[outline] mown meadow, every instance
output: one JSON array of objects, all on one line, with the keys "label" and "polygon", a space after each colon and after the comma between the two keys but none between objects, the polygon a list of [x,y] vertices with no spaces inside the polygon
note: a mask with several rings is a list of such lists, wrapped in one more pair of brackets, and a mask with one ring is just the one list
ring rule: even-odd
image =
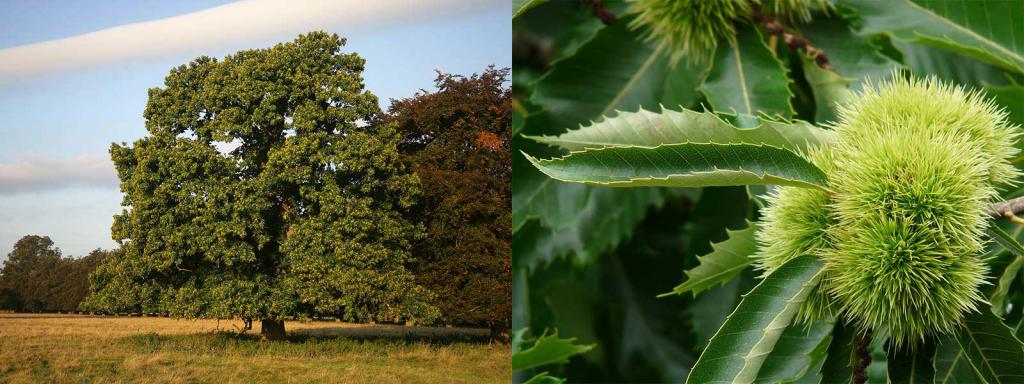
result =
[{"label": "mown meadow", "polygon": [[288,321],[289,337],[287,341],[268,343],[259,341],[259,323],[254,324],[254,329],[239,336],[240,320],[188,320],[157,317],[120,317],[52,314],[8,314],[0,314],[0,382],[17,383],[49,382],[160,383],[335,383],[339,382],[424,383],[432,382],[471,383],[506,382],[510,368],[510,351],[507,344],[487,342],[489,331],[485,329],[420,327],[319,321],[304,322]]}]

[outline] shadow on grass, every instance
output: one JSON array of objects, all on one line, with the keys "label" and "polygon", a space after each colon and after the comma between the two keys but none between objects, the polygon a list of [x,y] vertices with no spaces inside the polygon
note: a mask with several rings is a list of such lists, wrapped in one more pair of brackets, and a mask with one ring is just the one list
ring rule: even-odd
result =
[{"label": "shadow on grass", "polygon": [[248,356],[265,356],[313,358],[355,354],[384,356],[420,348],[470,349],[475,345],[485,345],[491,342],[485,337],[455,333],[434,334],[410,333],[373,333],[364,328],[351,328],[339,327],[317,329],[316,332],[290,332],[286,341],[272,342],[264,342],[255,334],[239,334],[232,332],[218,332],[178,335],[169,335],[150,333],[121,337],[120,341],[140,353],[172,352],[177,353]]}]

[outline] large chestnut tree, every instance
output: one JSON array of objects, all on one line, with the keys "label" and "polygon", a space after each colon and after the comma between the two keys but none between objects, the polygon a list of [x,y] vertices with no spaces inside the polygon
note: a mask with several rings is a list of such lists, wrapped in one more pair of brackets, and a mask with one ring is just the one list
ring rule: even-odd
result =
[{"label": "large chestnut tree", "polygon": [[147,135],[131,144],[113,144],[110,151],[124,193],[123,212],[115,217],[112,234],[124,251],[107,259],[91,277],[92,293],[87,305],[93,309],[118,312],[160,313],[178,317],[239,318],[262,321],[262,335],[270,340],[284,337],[283,318],[328,315],[349,321],[432,322],[438,315],[428,291],[418,286],[405,266],[410,256],[410,246],[423,232],[405,216],[419,194],[419,178],[404,167],[397,149],[399,138],[394,126],[373,123],[380,112],[376,96],[364,89],[362,74],[365,61],[354,53],[342,53],[344,38],[316,31],[271,48],[241,51],[222,60],[203,56],[171,70],[163,87],[150,89],[145,114]]}]

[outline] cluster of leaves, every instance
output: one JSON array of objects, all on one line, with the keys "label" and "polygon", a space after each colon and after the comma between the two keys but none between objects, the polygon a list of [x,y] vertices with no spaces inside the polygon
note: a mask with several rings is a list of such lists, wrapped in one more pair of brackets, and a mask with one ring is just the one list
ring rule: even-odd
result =
[{"label": "cluster of leaves", "polygon": [[432,322],[440,315],[430,303],[433,294],[418,284],[407,267],[413,242],[422,237],[422,228],[407,217],[419,194],[420,180],[406,167],[398,150],[399,134],[393,124],[376,124],[380,112],[376,96],[364,89],[362,75],[364,60],[355,53],[343,53],[344,39],[322,32],[313,32],[270,48],[240,51],[221,60],[201,57],[170,71],[163,88],[151,88],[145,112],[147,135],[132,144],[113,144],[110,150],[124,193],[124,211],[115,217],[112,232],[122,248],[91,276],[92,292],[86,303],[90,308],[111,312],[159,313],[173,316],[260,319],[280,324],[284,317],[334,316],[347,321]]},{"label": "cluster of leaves", "polygon": [[480,74],[467,77],[439,73],[435,81],[436,92],[419,94],[410,98],[392,101],[384,120],[395,123],[402,137],[398,148],[421,181],[421,195],[411,211],[412,217],[424,225],[426,235],[414,247],[415,273],[419,283],[437,294],[434,304],[439,308],[445,323],[466,326],[486,326],[499,333],[507,332],[511,325],[511,230],[509,225],[511,212],[511,91],[508,85],[509,70],[490,68]]},{"label": "cluster of leaves", "polygon": [[[827,122],[836,120],[836,106],[864,87],[866,80],[883,81],[898,67],[982,91],[1019,124],[1024,121],[1024,30],[1013,28],[1024,2],[992,1],[965,7],[959,2],[836,0],[828,13],[814,13],[812,21],[789,20],[784,27],[829,55],[825,66],[800,50],[794,51],[754,22],[738,21],[733,35],[722,37],[710,62],[683,58],[674,66],[672,49],[649,40],[624,3],[604,3],[619,19],[608,26],[593,15],[593,3],[518,1],[514,13],[513,220],[514,330],[558,329],[558,334],[595,347],[564,364],[545,365],[515,374],[523,382],[543,373],[580,381],[757,382],[850,382],[861,331],[839,320],[790,325],[802,301],[815,299],[811,292],[823,265],[816,257],[793,258],[762,279],[749,266],[758,247],[753,237],[765,203],[761,196],[775,185],[826,188],[825,174],[803,156],[807,145],[832,141]],[[1009,231],[986,246],[989,285],[981,291],[993,305],[968,314],[957,332],[912,348],[893,348],[884,332],[873,335],[868,381],[942,378],[944,382],[1020,382],[1022,311],[1024,300],[1020,227],[1001,219],[990,224],[991,232]],[[1006,190],[1001,198],[1024,196],[1024,190]],[[654,297],[671,290],[676,293],[660,299]],[[686,270],[683,284],[676,270]]]},{"label": "cluster of leaves", "polygon": [[80,303],[89,292],[88,275],[113,251],[95,250],[80,258],[64,257],[50,238],[45,236],[27,235],[16,242],[12,250],[8,255],[0,272],[0,308],[8,310],[32,312],[69,311],[78,311]]}]

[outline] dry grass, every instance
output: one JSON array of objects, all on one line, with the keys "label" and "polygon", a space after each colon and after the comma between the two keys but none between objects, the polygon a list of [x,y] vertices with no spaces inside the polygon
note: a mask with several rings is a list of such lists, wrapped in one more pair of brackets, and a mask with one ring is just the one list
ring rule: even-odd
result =
[{"label": "dry grass", "polygon": [[[336,322],[286,322],[290,341],[274,343],[260,342],[254,337],[238,337],[222,331],[235,329],[232,325],[242,326],[240,321],[188,320],[148,317],[113,317],[60,315],[0,314],[0,382],[204,383],[211,382],[238,383],[347,383],[507,382],[510,378],[510,348],[506,345],[474,341],[487,334],[485,330],[352,324]],[[254,333],[259,334],[259,322],[254,322]]]}]

